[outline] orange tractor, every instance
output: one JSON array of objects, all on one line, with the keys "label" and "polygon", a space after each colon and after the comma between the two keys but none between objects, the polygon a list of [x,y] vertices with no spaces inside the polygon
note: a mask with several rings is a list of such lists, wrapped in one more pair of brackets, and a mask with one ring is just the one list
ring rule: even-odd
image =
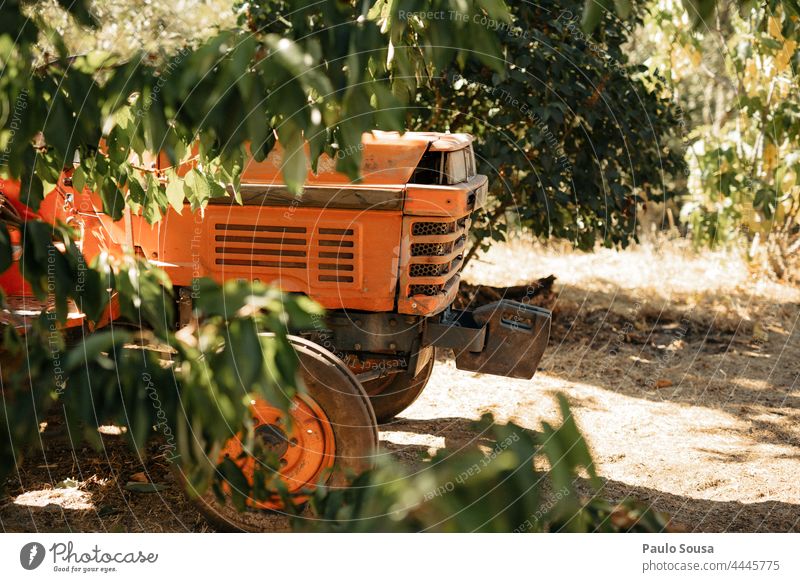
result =
[{"label": "orange tractor", "polygon": [[[278,409],[260,401],[253,404],[256,431],[281,460],[281,475],[290,492],[299,492],[325,479],[332,487],[346,482],[347,476],[368,467],[377,446],[377,423],[386,423],[416,400],[432,374],[435,347],[453,349],[458,369],[521,378],[532,378],[549,338],[550,312],[528,304],[505,300],[469,311],[453,309],[473,213],[487,202],[487,177],[477,174],[471,136],[463,134],[374,132],[363,136],[361,180],[356,183],[335,170],[336,157],[321,156],[316,173],[309,171],[302,194],[292,195],[281,178],[285,153],[278,145],[263,162],[248,161],[241,176],[241,205],[232,196],[213,198],[202,212],[172,210],[154,227],[135,214],[115,223],[102,213],[99,197],[88,191],[70,192],[76,218],[83,231],[83,251],[88,257],[111,247],[130,249],[167,271],[177,291],[181,324],[191,321],[195,281],[204,276],[220,281],[235,279],[273,283],[286,291],[306,294],[326,308],[328,314],[294,341],[306,390],[294,403],[289,424]],[[254,503],[243,515],[209,497],[203,507],[213,520],[240,529],[261,529],[264,509],[277,509],[275,502]],[[149,170],[165,177],[170,162],[163,154],[146,161]],[[233,437],[223,453],[237,459],[242,445]],[[177,167],[178,175],[185,174],[192,166]]]}]

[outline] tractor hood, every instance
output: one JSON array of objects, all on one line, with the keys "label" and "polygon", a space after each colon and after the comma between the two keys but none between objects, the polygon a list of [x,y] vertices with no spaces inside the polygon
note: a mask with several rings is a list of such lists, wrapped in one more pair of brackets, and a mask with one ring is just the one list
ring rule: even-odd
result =
[{"label": "tractor hood", "polygon": [[[432,132],[407,132],[403,134],[392,132],[375,131],[363,135],[359,149],[340,150],[332,157],[324,154],[319,158],[316,175],[312,170],[309,161],[306,185],[310,186],[339,185],[350,185],[355,188],[380,186],[402,188],[409,182],[423,155],[429,148],[435,151],[451,151],[465,148],[473,139],[465,134],[448,134]],[[278,185],[283,183],[281,169],[286,160],[284,151],[278,143],[263,162],[257,162],[251,159],[245,167],[242,177],[242,183]],[[335,170],[337,160],[360,152],[362,156],[361,167],[361,181],[355,183],[346,175]]]}]

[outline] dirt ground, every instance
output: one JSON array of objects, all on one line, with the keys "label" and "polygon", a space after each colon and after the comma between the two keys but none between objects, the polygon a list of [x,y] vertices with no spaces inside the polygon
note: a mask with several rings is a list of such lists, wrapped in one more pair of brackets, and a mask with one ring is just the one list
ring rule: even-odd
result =
[{"label": "dirt ground", "polygon": [[[458,371],[445,354],[440,354],[429,386],[416,403],[380,433],[383,446],[402,462],[414,467],[420,451],[457,447],[475,436],[469,425],[485,411],[536,431],[543,420],[557,419],[555,393],[565,392],[593,452],[604,486],[601,495],[614,500],[629,496],[651,504],[690,531],[800,531],[800,333],[797,328],[800,311],[800,290],[752,273],[736,253],[693,254],[682,242],[664,242],[621,252],[574,253],[518,241],[496,247],[468,265],[465,280],[495,286],[523,284],[551,274],[556,276],[553,332],[540,371],[532,381],[511,380]],[[28,457],[8,487],[10,496],[0,500],[0,527],[7,531],[207,531],[211,529],[180,493],[154,443],[147,465],[151,480],[166,485],[162,491],[147,493],[126,491],[123,485],[144,468],[137,455],[127,450],[119,434],[105,434],[102,453],[81,445],[74,451],[64,427],[52,421],[42,435],[44,452]]]}]

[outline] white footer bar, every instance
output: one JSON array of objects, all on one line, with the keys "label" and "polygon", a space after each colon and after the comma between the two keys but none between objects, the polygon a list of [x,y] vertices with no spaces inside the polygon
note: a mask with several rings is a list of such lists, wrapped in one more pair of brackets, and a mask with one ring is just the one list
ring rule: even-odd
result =
[{"label": "white footer bar", "polygon": [[257,579],[270,581],[326,579],[379,582],[421,582],[425,580],[481,580],[497,582],[550,578],[569,580],[587,579],[642,580],[800,580],[800,537],[796,534],[425,534],[413,535],[383,534],[30,534],[0,534],[0,570],[3,580],[46,580],[85,579],[117,581],[182,580],[194,575],[199,580]]}]

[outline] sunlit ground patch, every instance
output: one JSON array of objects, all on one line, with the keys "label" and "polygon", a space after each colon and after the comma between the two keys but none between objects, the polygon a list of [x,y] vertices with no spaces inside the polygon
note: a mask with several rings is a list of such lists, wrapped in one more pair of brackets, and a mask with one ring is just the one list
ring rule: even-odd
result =
[{"label": "sunlit ground patch", "polygon": [[23,506],[36,507],[44,507],[52,505],[58,506],[64,509],[75,510],[88,510],[95,509],[88,492],[82,491],[77,488],[57,488],[53,489],[45,489],[28,491],[17,496],[14,501],[14,504]]},{"label": "sunlit ground patch", "polygon": [[427,447],[430,454],[434,454],[436,450],[445,447],[445,441],[444,437],[427,434],[421,434],[404,431],[381,431],[379,434],[381,441],[385,441],[395,445],[413,447]]}]

